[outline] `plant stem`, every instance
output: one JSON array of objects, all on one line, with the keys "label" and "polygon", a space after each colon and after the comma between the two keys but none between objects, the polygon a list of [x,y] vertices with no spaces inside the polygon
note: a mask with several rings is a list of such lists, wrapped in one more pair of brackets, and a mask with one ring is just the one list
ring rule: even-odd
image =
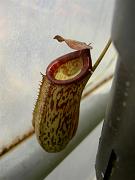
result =
[{"label": "plant stem", "polygon": [[105,54],[110,46],[112,41],[111,40],[110,38],[109,40],[102,52],[99,57],[95,63],[92,68],[93,73],[103,58]]}]

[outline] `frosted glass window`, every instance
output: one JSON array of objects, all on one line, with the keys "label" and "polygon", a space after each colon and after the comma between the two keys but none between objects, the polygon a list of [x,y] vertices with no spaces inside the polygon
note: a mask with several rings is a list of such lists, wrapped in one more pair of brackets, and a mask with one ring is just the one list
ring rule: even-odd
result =
[{"label": "frosted glass window", "polygon": [[[110,37],[113,8],[114,4],[114,0],[76,0],[72,1],[66,0],[28,0],[30,1],[25,0],[21,1],[17,0],[1,0],[0,3],[0,155],[2,155],[7,149],[16,144],[27,136],[34,134],[31,121],[32,117],[32,113],[38,92],[39,82],[41,79],[40,71],[44,74],[49,63],[60,56],[73,51],[63,43],[59,43],[52,38],[58,34],[63,36],[66,38],[70,38],[88,43],[92,43],[93,48],[91,52],[93,63],[95,62]],[[116,54],[112,44],[103,61],[90,80],[83,94],[87,93],[91,89],[97,84],[108,77],[112,78],[115,65]],[[99,94],[104,92],[100,91]]]}]

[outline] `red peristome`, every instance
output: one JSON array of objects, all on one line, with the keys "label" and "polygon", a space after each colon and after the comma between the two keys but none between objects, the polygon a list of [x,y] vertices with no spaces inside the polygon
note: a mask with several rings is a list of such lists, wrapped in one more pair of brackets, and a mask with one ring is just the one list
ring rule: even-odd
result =
[{"label": "red peristome", "polygon": [[[75,82],[76,81],[80,81],[86,76],[90,73],[91,73],[90,70],[92,70],[92,62],[91,58],[90,51],[89,49],[82,49],[84,50],[75,51],[67,54],[58,58],[50,63],[48,67],[47,66],[46,74],[48,78],[52,83],[59,84],[70,84]],[[73,78],[68,80],[59,80],[55,79],[54,74],[57,69],[63,64],[76,58],[80,58],[78,57],[82,57],[83,61],[83,68],[82,68],[80,73]]]}]

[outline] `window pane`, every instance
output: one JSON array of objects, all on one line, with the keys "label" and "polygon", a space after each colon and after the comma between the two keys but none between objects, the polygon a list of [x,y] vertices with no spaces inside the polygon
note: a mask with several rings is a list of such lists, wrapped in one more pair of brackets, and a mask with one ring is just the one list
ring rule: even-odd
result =
[{"label": "window pane", "polygon": [[41,79],[40,72],[44,73],[47,66],[52,60],[71,51],[64,43],[60,44],[52,39],[56,34],[64,35],[62,36],[82,41],[87,43],[92,42],[93,49],[92,52],[92,56],[94,61],[99,55],[110,35],[110,30],[113,5],[113,0],[98,0],[98,2],[94,0],[87,0],[83,1],[79,0],[72,1],[62,0],[54,0],[50,1],[44,0],[26,0],[22,1],[16,0],[1,0],[0,3],[0,138],[0,154],[6,146],[8,147],[32,131],[31,118],[32,120],[32,112],[38,91],[39,83]]}]

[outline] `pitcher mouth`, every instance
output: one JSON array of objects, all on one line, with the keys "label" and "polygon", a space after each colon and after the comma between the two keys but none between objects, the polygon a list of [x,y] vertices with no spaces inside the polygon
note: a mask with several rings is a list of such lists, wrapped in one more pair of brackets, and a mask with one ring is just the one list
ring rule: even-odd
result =
[{"label": "pitcher mouth", "polygon": [[92,69],[92,63],[89,49],[84,49],[78,51],[72,52],[58,58],[49,64],[48,68],[47,66],[46,74],[48,78],[52,83],[59,84],[68,84],[80,81],[84,78],[89,74],[91,74],[90,72]]}]

